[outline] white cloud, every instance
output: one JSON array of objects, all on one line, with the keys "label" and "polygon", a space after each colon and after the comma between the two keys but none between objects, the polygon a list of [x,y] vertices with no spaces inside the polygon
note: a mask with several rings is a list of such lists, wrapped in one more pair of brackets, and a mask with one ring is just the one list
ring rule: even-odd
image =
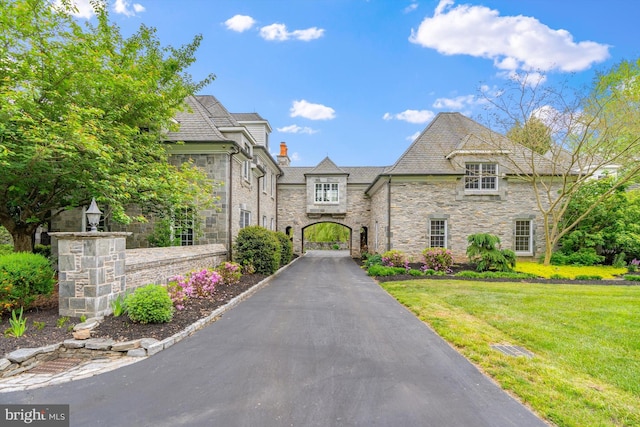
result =
[{"label": "white cloud", "polygon": [[299,153],[295,152],[289,156],[291,161],[294,162],[300,161],[301,159]]},{"label": "white cloud", "polygon": [[448,55],[464,54],[493,60],[496,67],[502,70],[548,71],[555,70],[570,72],[585,70],[593,64],[606,60],[609,56],[609,46],[591,41],[574,42],[572,35],[564,29],[553,30],[533,17],[521,16],[500,16],[499,11],[487,7],[466,4],[454,6],[454,0],[441,0],[434,12],[434,16],[425,18],[416,31],[412,29],[409,41],[433,49],[443,54]]},{"label": "white cloud", "polygon": [[118,14],[122,14],[129,17],[134,15],[139,12],[145,11],[145,8],[141,5],[137,3],[132,4],[127,0],[115,0],[113,7],[113,10]]},{"label": "white cloud", "polygon": [[407,137],[405,139],[412,142],[420,136],[421,132],[419,131],[417,132],[414,133],[414,134]]},{"label": "white cloud", "polygon": [[323,36],[325,30],[314,27],[302,30],[295,30],[291,32],[288,31],[285,24],[276,23],[262,27],[260,30],[260,36],[264,39],[270,41],[285,41],[291,39],[291,38],[303,41],[308,41],[317,39]]},{"label": "white cloud", "polygon": [[[82,18],[89,19],[95,15],[93,7],[90,2],[90,0],[74,0],[72,3],[74,4],[76,11],[70,11],[71,15],[78,18]],[[63,7],[61,0],[56,0],[53,4],[54,7],[58,9],[62,9]]]},{"label": "white cloud", "polygon": [[301,117],[313,120],[324,120],[333,119],[336,117],[334,109],[320,104],[309,103],[308,101],[304,100],[297,101],[295,100],[290,110],[290,117]]},{"label": "white cloud", "polygon": [[458,111],[463,109],[469,106],[474,105],[480,103],[476,96],[472,95],[463,95],[452,98],[439,98],[434,102],[433,107],[439,109],[444,109]]},{"label": "white cloud", "polygon": [[225,22],[227,29],[238,32],[243,32],[252,28],[256,21],[250,16],[244,15],[240,15],[238,14],[227,20]]},{"label": "white cloud", "polygon": [[435,115],[432,111],[426,110],[404,110],[406,111],[397,114],[385,113],[383,117],[384,120],[390,120],[395,119],[404,121],[415,124],[422,124],[432,120]]},{"label": "white cloud", "polygon": [[291,125],[280,128],[277,128],[277,131],[285,133],[290,133],[311,134],[309,135],[314,134],[318,132],[319,131],[308,127],[301,127],[297,125],[293,124],[295,125]]},{"label": "white cloud", "polygon": [[405,7],[405,8],[403,11],[405,14],[410,13],[417,9],[419,5],[418,4],[417,2],[412,2],[409,6]]}]

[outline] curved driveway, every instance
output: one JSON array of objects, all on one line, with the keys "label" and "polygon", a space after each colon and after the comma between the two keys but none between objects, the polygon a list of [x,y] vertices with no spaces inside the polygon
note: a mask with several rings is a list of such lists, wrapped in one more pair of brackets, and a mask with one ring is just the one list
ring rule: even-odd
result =
[{"label": "curved driveway", "polygon": [[177,344],[143,361],[88,379],[35,390],[0,395],[0,403],[70,404],[72,426],[304,426],[546,426],[543,422],[500,389],[385,292],[343,252],[310,252],[273,279],[271,283],[209,326]]}]

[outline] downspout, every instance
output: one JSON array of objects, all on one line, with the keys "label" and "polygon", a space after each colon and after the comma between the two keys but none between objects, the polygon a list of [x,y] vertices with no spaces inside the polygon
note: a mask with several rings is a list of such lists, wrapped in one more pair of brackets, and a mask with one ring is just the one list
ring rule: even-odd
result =
[{"label": "downspout", "polygon": [[233,241],[232,237],[233,209],[233,187],[232,183],[233,175],[233,156],[239,153],[240,151],[235,145],[231,147],[234,148],[234,152],[229,153],[229,165],[228,198],[228,204],[227,208],[228,216],[228,248],[227,252],[228,260],[231,261],[233,260]]},{"label": "downspout", "polygon": [[391,251],[391,176],[389,176],[388,183],[388,195],[387,199],[388,204],[387,209],[388,222],[387,227],[387,251]]},{"label": "downspout", "polygon": [[257,177],[257,217],[258,225],[260,226],[261,217],[260,214],[260,201],[261,199],[260,194],[261,194],[260,179],[262,178],[266,175],[262,175]]},{"label": "downspout", "polygon": [[275,194],[274,193],[275,201],[275,231],[279,231],[279,223],[278,218],[279,220],[278,207],[278,179],[284,174],[280,173],[276,174],[274,186],[274,190]]}]

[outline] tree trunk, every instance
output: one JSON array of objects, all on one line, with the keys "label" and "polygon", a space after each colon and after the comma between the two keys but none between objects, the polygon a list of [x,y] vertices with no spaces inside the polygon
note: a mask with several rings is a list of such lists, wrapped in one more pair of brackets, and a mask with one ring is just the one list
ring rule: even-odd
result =
[{"label": "tree trunk", "polygon": [[20,229],[14,230],[11,234],[13,239],[14,247],[14,252],[33,252],[33,236],[36,229],[31,230],[31,227],[24,229]]}]

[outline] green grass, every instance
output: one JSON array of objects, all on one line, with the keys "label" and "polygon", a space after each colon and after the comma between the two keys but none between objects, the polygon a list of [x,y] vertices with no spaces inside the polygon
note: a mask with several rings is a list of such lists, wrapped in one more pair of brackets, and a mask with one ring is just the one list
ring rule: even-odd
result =
[{"label": "green grass", "polygon": [[610,266],[557,266],[551,265],[547,266],[534,262],[528,262],[520,261],[516,263],[515,271],[525,273],[535,274],[537,276],[550,279],[552,275],[559,275],[569,279],[574,279],[578,275],[600,276],[604,279],[612,279],[627,273],[627,267],[618,268]]},{"label": "green grass", "polygon": [[[414,281],[380,283],[383,287],[424,321],[428,322],[442,337],[458,348],[460,352],[499,382],[503,388],[514,393],[542,417],[560,426],[640,426],[640,335],[638,328],[640,317],[640,287],[618,286],[591,286],[477,282],[449,280],[414,280]],[[496,343],[522,346],[535,354],[534,359],[508,357],[489,347]]]}]

